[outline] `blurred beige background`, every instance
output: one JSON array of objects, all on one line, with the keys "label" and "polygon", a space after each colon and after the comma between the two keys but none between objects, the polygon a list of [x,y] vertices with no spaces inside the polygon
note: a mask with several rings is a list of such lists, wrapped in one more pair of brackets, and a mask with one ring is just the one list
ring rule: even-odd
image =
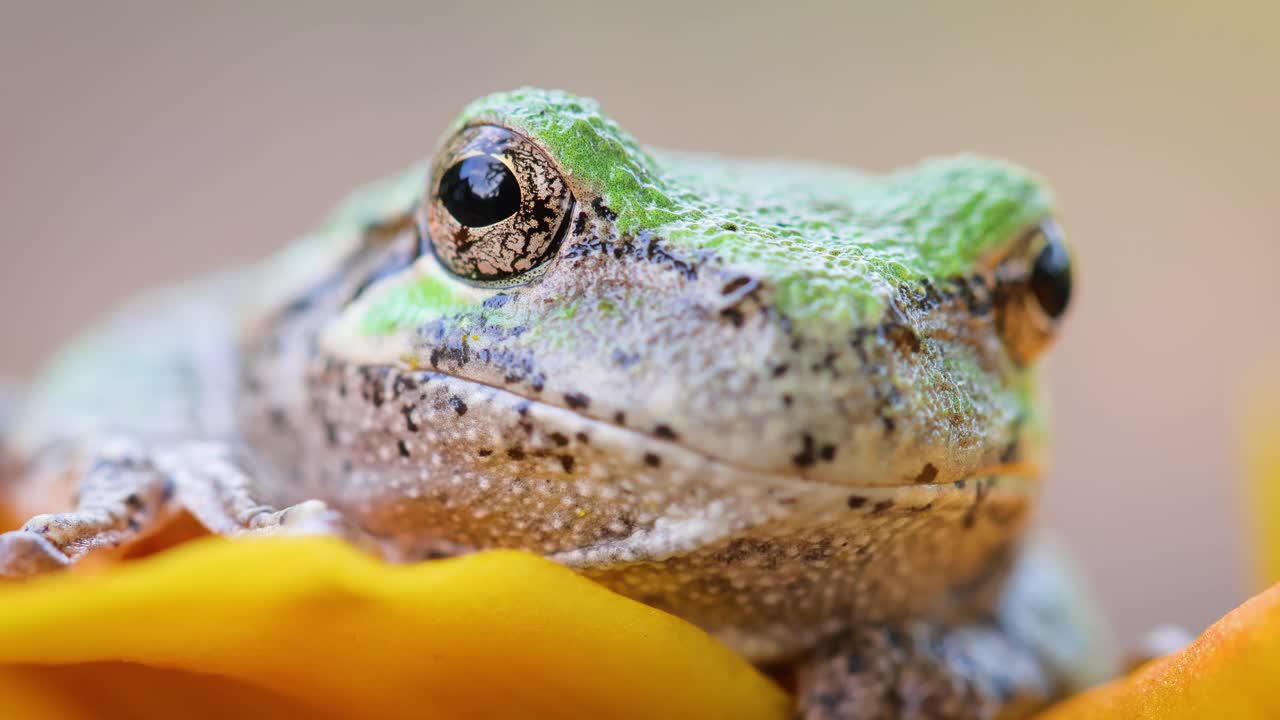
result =
[{"label": "blurred beige background", "polygon": [[609,112],[647,143],[741,154],[803,156],[884,170],[931,154],[971,149],[1007,156],[1046,173],[1060,193],[1065,223],[1078,248],[1078,303],[1051,367],[1058,441],[1043,520],[1073,546],[1127,640],[1159,622],[1174,621],[1198,629],[1241,600],[1251,586],[1233,429],[1246,370],[1280,354],[1276,172],[1280,154],[1280,3],[1086,2],[1060,3],[770,3],[766,10],[735,3],[548,4],[493,0],[483,3],[226,3],[219,9],[169,2],[4,2],[0,23],[0,374],[27,374],[60,340],[133,290],[228,262],[254,259],[304,229],[351,186],[404,165],[429,150],[446,123],[472,96],[529,82],[597,96]]}]

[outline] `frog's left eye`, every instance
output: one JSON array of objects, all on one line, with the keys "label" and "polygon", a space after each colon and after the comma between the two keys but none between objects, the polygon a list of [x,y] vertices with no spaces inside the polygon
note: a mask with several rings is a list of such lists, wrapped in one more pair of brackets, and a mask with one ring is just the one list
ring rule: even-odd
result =
[{"label": "frog's left eye", "polygon": [[1070,255],[1057,224],[1046,219],[1024,235],[997,273],[996,297],[999,308],[997,319],[1004,342],[1018,361],[1025,363],[1034,359],[1051,342],[1058,323],[1067,311],[1072,289],[1072,277]]},{"label": "frog's left eye", "polygon": [[421,234],[445,268],[464,278],[489,283],[517,283],[552,256],[561,241],[573,203],[573,196],[552,160],[529,139],[509,129],[492,125],[465,127],[446,144],[436,162],[418,220]]}]

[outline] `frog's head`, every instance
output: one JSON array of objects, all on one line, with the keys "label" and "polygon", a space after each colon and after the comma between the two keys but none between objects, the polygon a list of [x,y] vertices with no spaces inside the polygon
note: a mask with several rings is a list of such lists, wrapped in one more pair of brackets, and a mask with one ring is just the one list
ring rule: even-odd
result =
[{"label": "frog's head", "polygon": [[362,294],[339,324],[345,350],[361,345],[365,357],[490,385],[696,452],[733,467],[855,486],[950,482],[981,474],[1025,471],[1034,465],[1038,432],[1032,366],[1053,335],[1071,290],[1067,253],[1049,216],[1049,195],[1033,177],[1007,164],[974,157],[937,160],[885,176],[782,162],[742,162],[644,149],[587,99],[528,89],[488,96],[472,104],[443,139],[426,180],[417,181],[416,246],[401,271]]}]

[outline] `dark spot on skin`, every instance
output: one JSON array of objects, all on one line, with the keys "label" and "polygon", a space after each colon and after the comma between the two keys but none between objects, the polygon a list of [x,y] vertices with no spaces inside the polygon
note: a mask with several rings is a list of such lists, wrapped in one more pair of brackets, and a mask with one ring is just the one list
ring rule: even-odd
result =
[{"label": "dark spot on skin", "polygon": [[1012,440],[1003,450],[1000,457],[1000,462],[1007,463],[1014,461],[1019,454],[1022,431],[1026,421],[1025,415],[1019,414],[1013,421],[1011,429]]},{"label": "dark spot on skin", "polygon": [[522,401],[516,405],[515,410],[522,417],[526,417],[532,404],[527,401]]},{"label": "dark spot on skin", "polygon": [[794,401],[794,400],[791,394],[784,394],[782,397],[782,402],[785,407],[791,407]]},{"label": "dark spot on skin", "polygon": [[402,458],[410,458],[410,452],[404,440],[397,440],[397,446],[399,453]]},{"label": "dark spot on skin", "polygon": [[525,459],[526,455],[522,447],[518,445],[510,447],[506,452],[509,457],[514,460],[521,460]]},{"label": "dark spot on skin", "polygon": [[402,414],[405,420],[406,428],[409,432],[417,432],[420,428],[414,421],[412,416],[413,410],[412,406],[407,405],[402,407]]},{"label": "dark spot on skin", "polygon": [[848,674],[855,675],[863,672],[866,668],[866,664],[861,653],[854,651],[847,651],[844,657],[845,663],[845,669]]},{"label": "dark spot on skin", "polygon": [[963,527],[966,529],[971,529],[975,526],[977,512],[987,496],[991,483],[990,481],[984,482],[980,480],[976,483],[975,490],[975,497],[974,501],[967,510],[963,519]]},{"label": "dark spot on skin", "polygon": [[450,396],[448,403],[459,416],[465,415],[468,409],[467,405],[462,400],[456,396]]},{"label": "dark spot on skin", "polygon": [[590,438],[588,434],[584,432],[577,432],[574,437],[581,443],[586,444],[590,444]]},{"label": "dark spot on skin", "polygon": [[959,281],[964,289],[963,295],[970,314],[976,317],[982,317],[990,314],[994,306],[994,298],[985,278],[981,275]]},{"label": "dark spot on skin", "polygon": [[607,221],[612,222],[617,219],[617,214],[610,209],[601,199],[597,197],[592,201],[592,207],[596,212],[599,215],[606,219]]},{"label": "dark spot on skin", "polygon": [[1000,459],[1001,463],[1008,463],[1014,461],[1018,456],[1020,444],[1018,439],[1014,438],[1004,449],[1001,454]]},{"label": "dark spot on skin", "polygon": [[816,562],[827,559],[830,555],[831,546],[831,542],[830,538],[822,538],[822,539],[806,547],[801,555],[801,559],[806,562]]},{"label": "dark spot on skin", "polygon": [[660,466],[662,461],[660,456],[654,453],[645,453],[643,457],[644,463],[650,467],[656,468]]},{"label": "dark spot on skin", "polygon": [[786,374],[789,369],[789,365],[784,363],[773,368],[772,372],[772,376],[776,378],[780,377]]},{"label": "dark spot on skin", "polygon": [[745,276],[740,276],[731,280],[724,285],[721,290],[721,295],[731,295],[745,287],[752,282],[752,278]]},{"label": "dark spot on skin", "polygon": [[626,369],[636,364],[640,359],[639,353],[628,353],[615,349],[612,353],[611,358],[614,364],[623,369]]},{"label": "dark spot on skin", "polygon": [[360,372],[363,379],[363,385],[366,399],[376,407],[381,407],[385,400],[382,379],[379,374],[368,368],[361,368]]},{"label": "dark spot on skin", "polygon": [[312,307],[315,301],[312,297],[305,295],[294,300],[284,307],[281,314],[285,316],[300,314],[304,313]]},{"label": "dark spot on skin", "polygon": [[419,386],[416,380],[406,375],[402,375],[397,377],[393,384],[393,390],[394,394],[397,398],[406,392],[416,390]]},{"label": "dark spot on skin", "polygon": [[820,362],[816,363],[812,366],[812,370],[816,373],[825,370],[838,377],[839,374],[835,366],[835,362],[837,358],[836,353],[827,353]]},{"label": "dark spot on skin", "polygon": [[353,463],[350,459],[344,459],[341,464],[341,469],[343,474],[348,476],[352,473],[354,468]]},{"label": "dark spot on skin", "polygon": [[885,628],[885,636],[889,644],[894,648],[903,649],[907,648],[909,640],[905,634],[897,627],[891,625]]},{"label": "dark spot on skin", "polygon": [[928,484],[933,482],[936,478],[938,474],[937,468],[931,463],[926,463],[920,472],[915,478],[913,482],[917,484]]},{"label": "dark spot on skin", "polygon": [[551,432],[548,437],[558,446],[563,447],[569,444],[569,438],[560,432]]},{"label": "dark spot on skin", "polygon": [[667,265],[689,280],[695,279],[697,275],[696,268],[692,265],[670,254],[662,245],[659,239],[646,232],[641,232],[635,239],[635,244],[632,250],[633,255],[650,262]]},{"label": "dark spot on skin", "polygon": [[657,424],[654,429],[654,435],[660,438],[668,440],[676,440],[678,436],[674,430],[669,426],[665,424]]},{"label": "dark spot on skin", "polygon": [[482,448],[477,451],[477,455],[480,457],[488,457],[493,454],[493,450],[489,448]]},{"label": "dark spot on skin", "polygon": [[749,558],[755,560],[762,569],[774,569],[783,558],[783,550],[778,543],[755,538],[737,538],[729,542],[726,547],[713,555],[714,559],[726,565],[732,565],[741,563]]},{"label": "dark spot on skin", "polygon": [[332,447],[338,444],[337,430],[336,425],[332,422],[327,420],[323,423],[327,444]]},{"label": "dark spot on skin", "polygon": [[814,439],[811,435],[806,433],[803,437],[803,447],[801,451],[792,457],[793,463],[799,467],[810,467],[816,463],[816,452]]},{"label": "dark spot on skin", "polygon": [[572,409],[584,409],[588,407],[590,403],[590,399],[586,395],[579,393],[567,393],[564,397],[567,406]]},{"label": "dark spot on skin", "polygon": [[863,507],[867,504],[868,500],[866,497],[855,495],[850,495],[847,500],[847,504],[850,509],[858,509]]},{"label": "dark spot on skin", "polygon": [[575,465],[575,458],[570,455],[561,455],[559,458],[561,465],[565,473],[572,473]]},{"label": "dark spot on skin", "polygon": [[575,235],[580,235],[584,232],[587,220],[587,214],[584,212],[580,212],[575,218],[573,224],[573,231]]},{"label": "dark spot on skin", "polygon": [[139,512],[144,508],[144,504],[140,497],[135,493],[130,493],[124,500],[125,505],[131,510],[135,512]]},{"label": "dark spot on skin", "polygon": [[894,502],[891,500],[884,500],[875,504],[872,509],[872,514],[881,514],[894,506]]},{"label": "dark spot on skin", "polygon": [[277,429],[284,428],[287,424],[287,415],[283,409],[272,407],[269,412],[269,420],[273,427]]},{"label": "dark spot on skin", "polygon": [[822,460],[829,462],[834,459],[836,452],[836,446],[829,444],[822,446],[819,450],[819,455]]},{"label": "dark spot on skin", "polygon": [[624,412],[619,411],[615,413],[614,418],[614,422],[619,425],[626,425],[626,416]]}]

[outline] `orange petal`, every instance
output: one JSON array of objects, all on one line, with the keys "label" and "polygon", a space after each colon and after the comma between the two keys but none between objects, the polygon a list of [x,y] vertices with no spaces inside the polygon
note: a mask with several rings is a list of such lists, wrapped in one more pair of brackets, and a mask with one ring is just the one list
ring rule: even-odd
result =
[{"label": "orange petal", "polygon": [[236,542],[207,538],[97,574],[80,573],[0,588],[0,717],[81,718],[227,717],[528,718],[782,718],[788,715],[788,696],[720,644],[683,621],[617,595],[549,561],[523,553],[500,551],[407,566],[384,565],[329,539]]},{"label": "orange petal", "polygon": [[1206,718],[1229,718],[1233,720],[1280,719],[1280,600],[1280,585],[1276,585],[1227,614],[1184,650],[1146,664],[1127,677],[1083,693],[1041,715],[1038,720],[1202,720]]}]

